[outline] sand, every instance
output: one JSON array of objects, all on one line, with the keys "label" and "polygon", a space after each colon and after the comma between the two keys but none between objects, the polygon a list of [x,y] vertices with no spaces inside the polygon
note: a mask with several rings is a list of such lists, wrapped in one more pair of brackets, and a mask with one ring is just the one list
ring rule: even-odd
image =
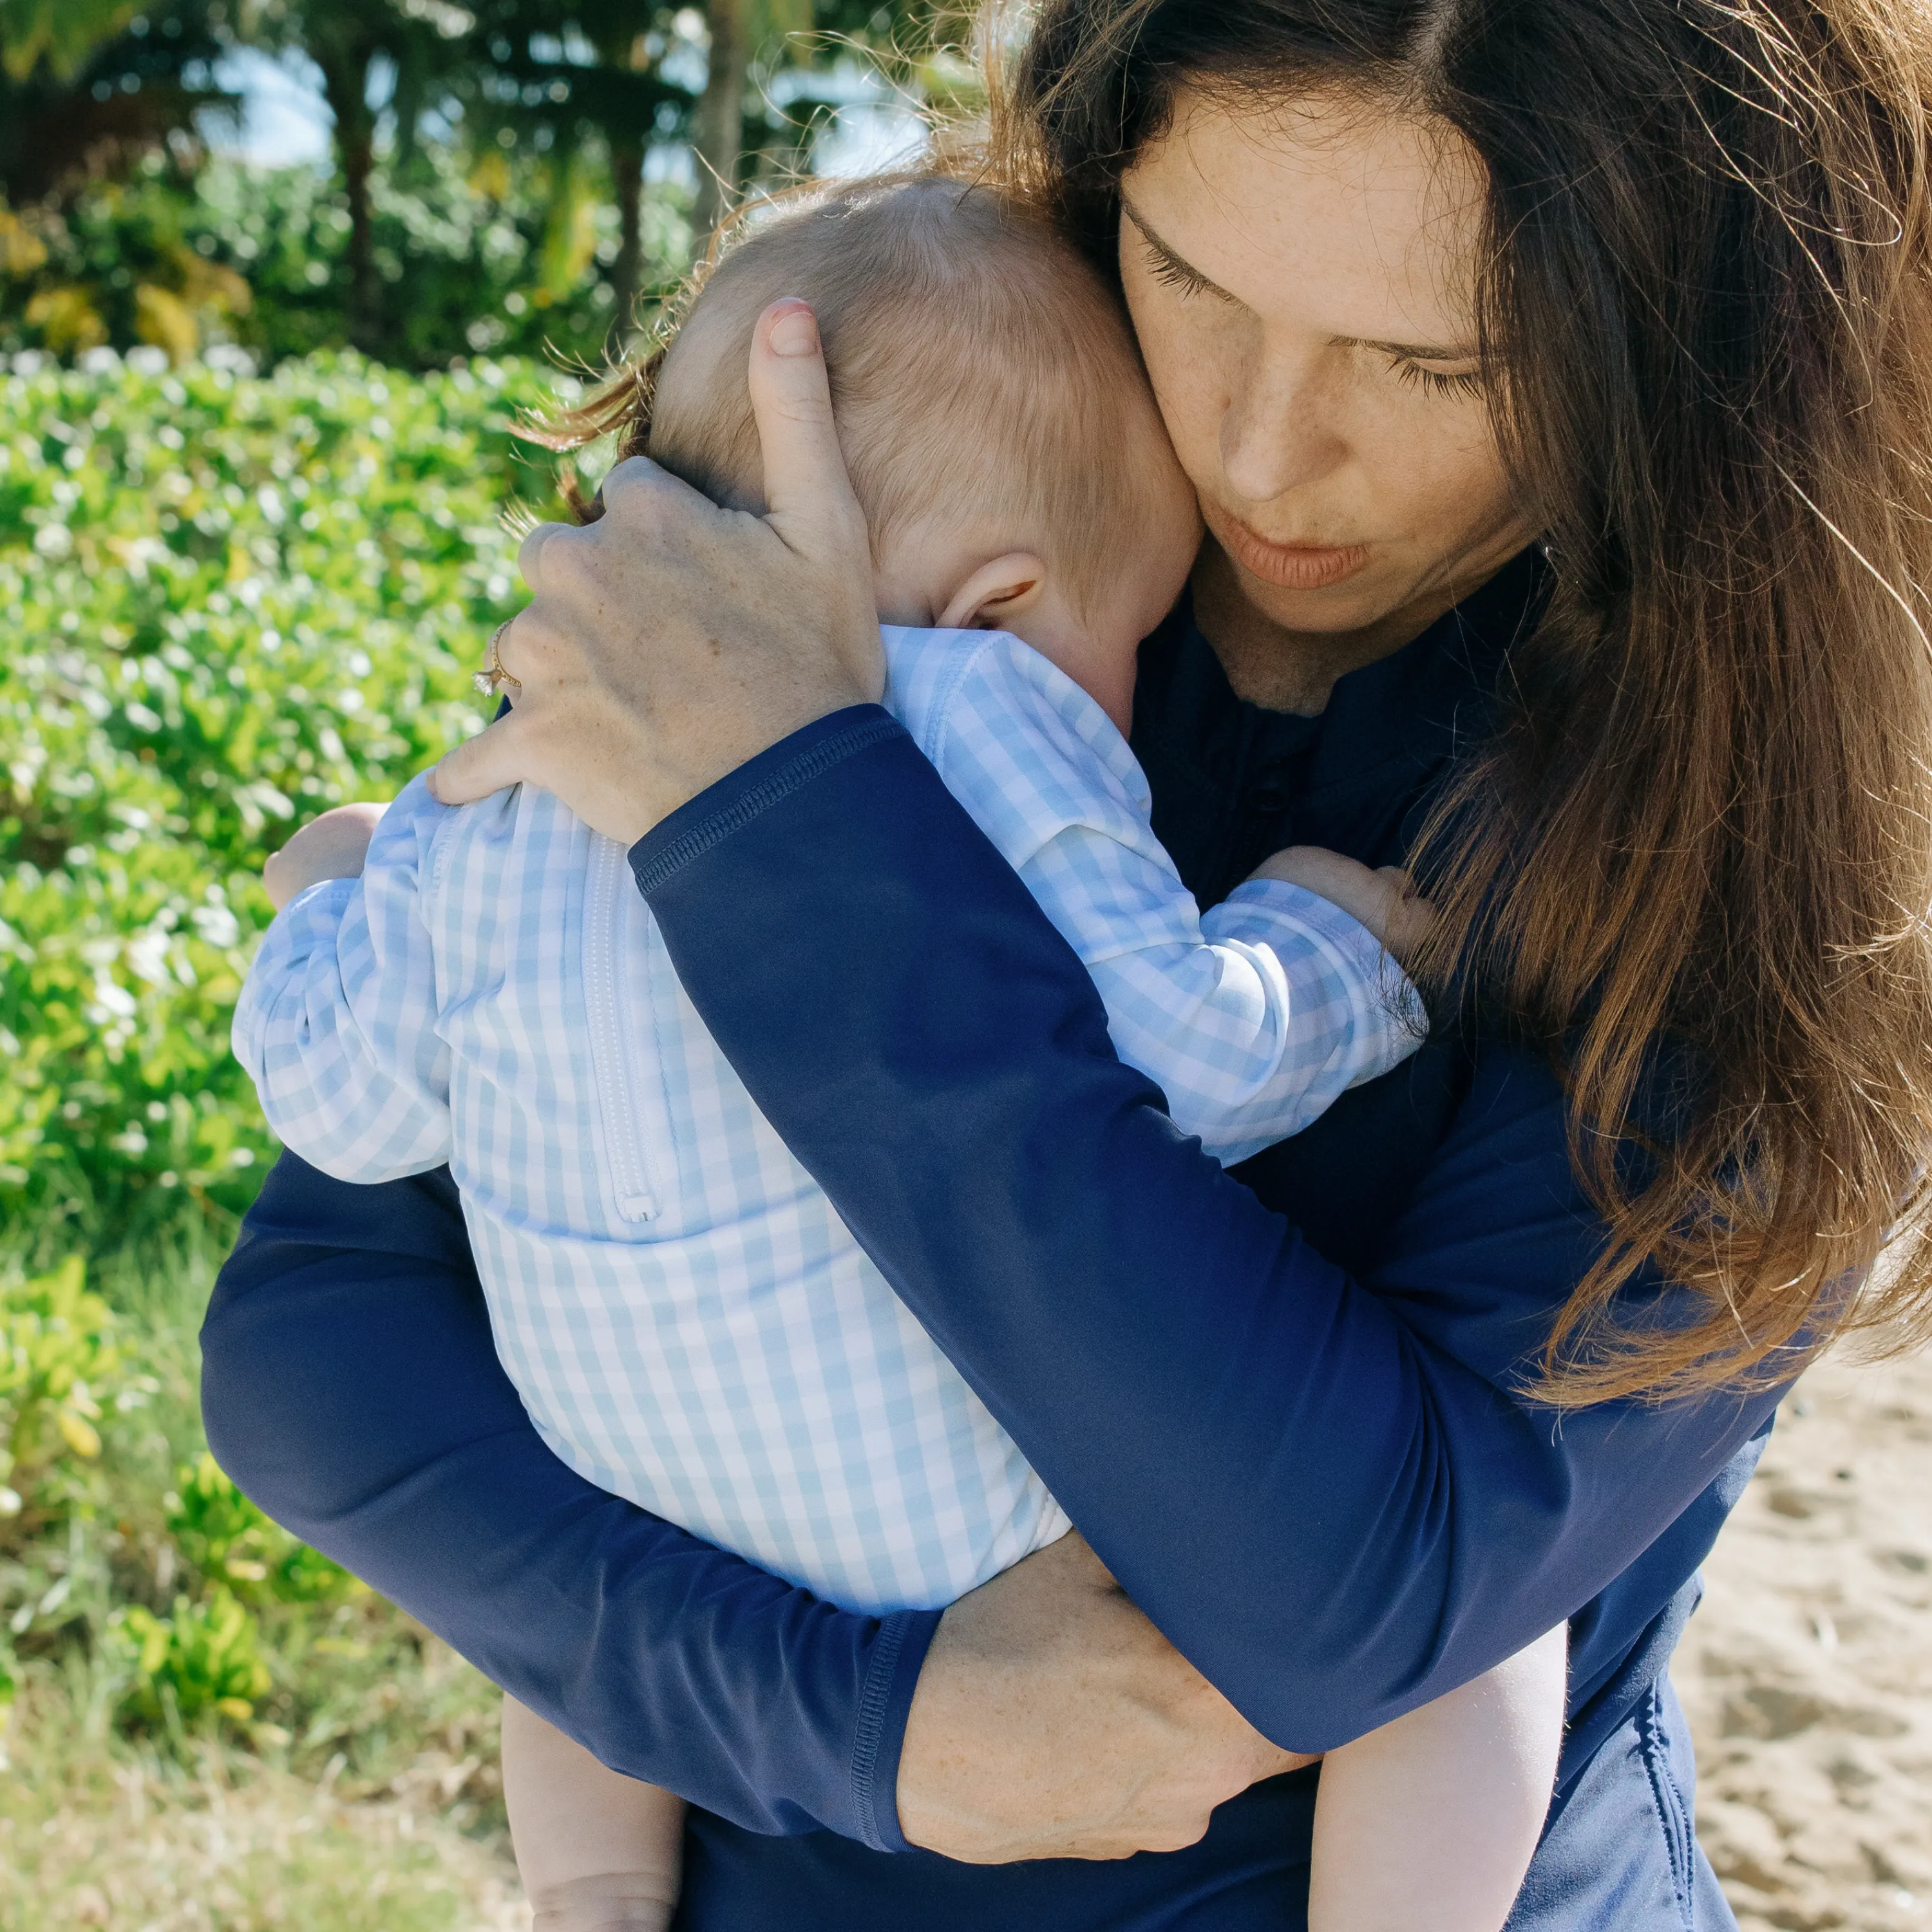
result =
[{"label": "sand", "polygon": [[1681,1646],[1674,1676],[1693,1722],[1700,1766],[1700,1832],[1745,1931],[1932,1932],[1932,1357],[1880,1366],[1822,1362],[1787,1400],[1762,1466],[1706,1568],[1708,1595]]}]

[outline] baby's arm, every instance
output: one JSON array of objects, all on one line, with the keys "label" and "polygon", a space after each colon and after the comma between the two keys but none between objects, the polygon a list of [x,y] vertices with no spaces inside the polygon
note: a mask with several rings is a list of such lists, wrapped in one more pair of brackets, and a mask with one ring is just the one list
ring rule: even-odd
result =
[{"label": "baby's arm", "polygon": [[1550,1802],[1562,1736],[1567,1686],[1567,1629],[1561,1626],[1480,1678],[1327,1755],[1323,1764],[1315,1817],[1309,1932],[1498,1932],[1508,1916],[1538,1841]]},{"label": "baby's arm", "polygon": [[448,1059],[436,1030],[436,973],[422,913],[422,877],[434,832],[446,814],[418,779],[372,824],[366,808],[324,816],[272,860],[264,878],[280,908],[248,976],[233,1018],[233,1050],[254,1080],[269,1125],[297,1154],[338,1178],[362,1183],[384,1180],[436,1168],[448,1158]]},{"label": "baby's arm", "polygon": [[354,803],[332,808],[301,826],[263,867],[263,885],[272,904],[278,912],[313,885],[336,879],[359,878],[365,866],[368,849],[386,808],[373,803]]},{"label": "baby's arm", "polygon": [[505,1696],[501,1759],[505,1796],[518,1867],[534,1916],[532,1932],[664,1932],[676,1906],[680,1879],[683,1803],[675,1795],[610,1771],[583,1748],[514,1700]]},{"label": "baby's arm", "polygon": [[[920,741],[950,789],[1006,857],[1094,979],[1119,1055],[1160,1084],[1175,1124],[1225,1162],[1234,1162],[1307,1126],[1348,1088],[1386,1072],[1417,1048],[1426,1029],[1419,1000],[1376,932],[1316,884],[1259,874],[1204,917],[1152,830],[1145,778],[1116,731],[1068,680],[1012,638],[981,634],[958,650],[974,653],[920,723]],[[1372,881],[1378,875],[1335,857],[1333,864]]]}]

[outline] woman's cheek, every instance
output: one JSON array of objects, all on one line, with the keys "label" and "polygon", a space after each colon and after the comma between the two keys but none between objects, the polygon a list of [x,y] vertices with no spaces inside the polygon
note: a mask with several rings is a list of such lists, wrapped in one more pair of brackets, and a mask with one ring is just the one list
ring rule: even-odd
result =
[{"label": "woman's cheek", "polygon": [[1471,405],[1469,419],[1455,432],[1442,434],[1436,442],[1434,474],[1425,478],[1430,496],[1465,530],[1480,532],[1502,528],[1516,520],[1514,494],[1486,410],[1478,404]]},{"label": "woman's cheek", "polygon": [[1143,336],[1143,352],[1157,404],[1170,441],[1190,481],[1203,491],[1213,491],[1220,479],[1220,426],[1226,409],[1226,386],[1204,344],[1192,344],[1192,355],[1171,340],[1150,346]]},{"label": "woman's cheek", "polygon": [[1132,256],[1124,250],[1121,280],[1129,316],[1155,397],[1171,440],[1193,474],[1184,437],[1199,413],[1185,380],[1190,346],[1198,350],[1185,318],[1177,313],[1178,296],[1142,273]]},{"label": "woman's cheek", "polygon": [[1452,399],[1406,389],[1392,397],[1385,386],[1380,392],[1381,406],[1358,416],[1354,444],[1372,478],[1372,494],[1384,509],[1388,526],[1434,533],[1446,548],[1454,548],[1462,534],[1498,527],[1510,516],[1512,494],[1486,410],[1480,399]]}]

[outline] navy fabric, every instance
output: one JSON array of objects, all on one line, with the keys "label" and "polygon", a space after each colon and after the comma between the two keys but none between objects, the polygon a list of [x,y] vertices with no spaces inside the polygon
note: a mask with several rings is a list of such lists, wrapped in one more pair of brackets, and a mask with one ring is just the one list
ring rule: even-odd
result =
[{"label": "navy fabric", "polygon": [[1506,1932],[1621,1932],[1627,1927],[1654,1932],[1736,1932],[1736,1920],[1694,1834],[1695,1765],[1688,1726],[1667,1676],[1649,1683],[1624,1720],[1602,1739],[1558,1796]]},{"label": "navy fabric", "polygon": [[[688,1833],[678,1932],[992,1932],[991,1928],[1052,1927],[1054,1932],[1306,1932],[1310,1849],[1317,1774],[1312,1770],[1269,1780],[1216,1811],[1206,1838],[1187,1851],[1104,1864],[1052,1861],[990,1869],[964,1866],[920,1851],[886,1858],[829,1832],[784,1840],[758,1837],[696,1814]],[[1696,1778],[1688,1731],[1667,1679],[1654,1683],[1592,1754],[1580,1778],[1560,1795],[1507,1932],[1736,1932],[1736,1922],[1691,1829]]]},{"label": "navy fabric", "polygon": [[683,1889],[674,1932],[1306,1932],[1310,1843],[1317,1779],[1313,1769],[1269,1780],[1215,1812],[1208,1836],[1188,1850],[1108,1862],[1051,1860],[992,1868],[964,1865],[919,1850],[888,1858],[829,1832],[782,1840],[758,1837],[705,1815],[693,1814],[686,1838]]},{"label": "navy fabric", "polygon": [[826,1826],[869,1844],[903,1847],[894,1802],[899,1738],[936,1612],[869,1618],[836,1609],[589,1484],[550,1454],[498,1363],[454,1184],[446,1171],[374,1187],[350,1186],[284,1154],[271,1174],[217,1286],[202,1331],[204,1418],[216,1459],[266,1511],[407,1609],[530,1708],[572,1732],[609,1765],[672,1787],[755,1833],[800,1832]]},{"label": "navy fabric", "polygon": [[[761,1107],[907,1302],[1001,1420],[1137,1604],[1262,1730],[1286,1746],[1317,1752],[1348,1739],[1480,1673],[1558,1622],[1577,1616],[1572,1682],[1601,1733],[1622,1720],[1643,1689],[1627,1669],[1690,1580],[1770,1418],[1772,1397],[1605,1405],[1558,1420],[1509,1393],[1604,1238],[1570,1168],[1561,1087],[1547,1062],[1504,1040],[1448,1036],[1244,1171],[1264,1199],[1177,1133],[1149,1082],[1114,1057],[1099,1000],[1076,958],[903,733],[882,733],[876,707],[856,707],[769,750],[639,842],[632,860],[688,992]],[[1318,1217],[1347,1228],[1346,1268],[1312,1246],[1298,1224]],[[1652,1282],[1639,1289],[1668,1320],[1672,1294]]]},{"label": "navy fabric", "polygon": [[[1685,1745],[1664,1721],[1661,1672],[1696,1595],[1695,1570],[1762,1443],[1769,1399],[1608,1409],[1556,1423],[1510,1397],[1510,1378],[1601,1240],[1570,1175],[1555,1077],[1508,1042],[1447,1035],[1231,1180],[1174,1132],[1153,1089],[1114,1060],[1085,974],[908,742],[870,708],[820,722],[716,786],[636,848],[632,860],[694,999],[772,1119],[1142,1604],[1256,1721],[1285,1743],[1321,1749],[1414,1706],[1573,1612],[1572,1713],[1559,1804],[1517,1918],[1520,1926],[1668,1925],[1665,1898],[1699,1898],[1695,1853],[1658,1857],[1657,1791],[1688,1790]],[[932,1619],[866,1619],[830,1609],[581,1484],[543,1451],[495,1363],[447,1180],[347,1190],[284,1158],[219,1287],[205,1336],[210,1434],[224,1463],[271,1512],[369,1577],[609,1762],[693,1797],[686,1926],[1038,1924],[1270,1927],[1300,1922],[1311,1777],[1276,1780],[1222,1808],[1203,1847],[1113,1864],[964,1868],[904,1850],[891,1808],[900,1737]],[[1156,830],[1205,903],[1284,842],[1324,842],[1374,864],[1397,860],[1450,760],[1483,726],[1502,658],[1541,596],[1540,565],[1527,557],[1403,652],[1342,680],[1322,718],[1293,718],[1240,704],[1184,609],[1144,649],[1134,742],[1154,788]],[[1633,1872],[1614,1915],[1597,1875],[1622,1859]]]}]

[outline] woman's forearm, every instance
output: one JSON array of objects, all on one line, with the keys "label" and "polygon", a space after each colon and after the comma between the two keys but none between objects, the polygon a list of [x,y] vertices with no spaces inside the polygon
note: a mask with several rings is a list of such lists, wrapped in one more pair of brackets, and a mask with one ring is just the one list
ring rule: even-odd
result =
[{"label": "woman's forearm", "polygon": [[756,1100],[909,1304],[1010,1430],[1135,1601],[1268,1736],[1300,1750],[1332,1748],[1480,1673],[1568,1616],[1637,1558],[1710,1483],[1762,1422],[1768,1399],[1662,1412],[1624,1406],[1555,1420],[1509,1398],[1508,1382],[1594,1255],[1597,1232],[1570,1181],[1558,1091],[1546,1070],[1500,1049],[1481,1056],[1453,1130],[1364,1282],[1351,1280],[1178,1134],[1147,1083],[1114,1058],[1100,1004],[1078,962],[907,739],[862,706],[809,726],[694,800],[634,848],[633,863],[689,993]]},{"label": "woman's forearm", "polygon": [[904,1713],[936,1618],[912,1612],[883,1619],[841,1611],[587,1484],[545,1448],[497,1361],[454,1186],[445,1172],[368,1188],[338,1183],[286,1155],[271,1176],[216,1288],[202,1334],[204,1407],[210,1443],[225,1468],[271,1514],[409,1610],[520,1700],[620,1771],[661,1784],[751,1829],[783,1834],[826,1828],[884,1848],[902,1846],[892,1796]]}]

